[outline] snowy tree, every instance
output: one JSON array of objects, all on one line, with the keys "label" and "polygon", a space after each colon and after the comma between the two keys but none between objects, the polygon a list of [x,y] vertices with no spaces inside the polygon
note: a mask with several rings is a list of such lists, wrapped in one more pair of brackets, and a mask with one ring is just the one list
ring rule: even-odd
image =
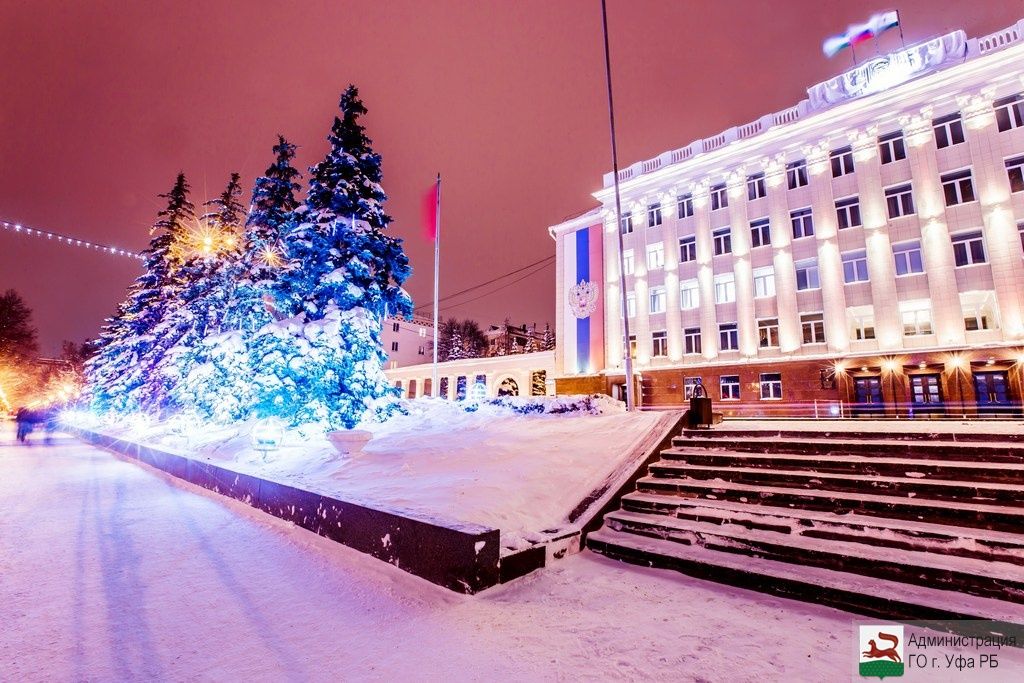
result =
[{"label": "snowy tree", "polygon": [[457,326],[451,333],[448,342],[449,346],[446,356],[446,360],[460,360],[467,357],[460,330]]},{"label": "snowy tree", "polygon": [[[381,342],[381,324],[385,314],[397,317],[411,316],[411,301],[401,286],[411,271],[400,240],[384,233],[391,219],[382,209],[386,196],[381,186],[381,157],[374,152],[359,119],[366,111],[353,85],[340,96],[340,110],[328,138],[330,148],[325,159],[312,168],[306,204],[294,210],[295,225],[284,237],[284,248],[289,260],[274,288],[280,307],[294,317],[267,326],[258,333],[251,346],[252,366],[259,369],[259,411],[285,415],[294,422],[310,419],[335,427],[353,427],[374,400],[396,394],[383,375],[384,354]],[[291,400],[307,403],[307,407],[296,411]]]},{"label": "snowy tree", "polygon": [[522,353],[522,349],[519,344],[517,338],[513,337],[509,353],[513,355]]},{"label": "snowy tree", "polygon": [[194,207],[188,197],[189,187],[184,173],[179,173],[171,190],[159,196],[167,201],[166,207],[160,211],[151,231],[152,237],[148,248],[143,251],[143,273],[130,287],[125,301],[119,306],[116,314],[108,320],[95,346],[98,351],[87,364],[87,394],[94,409],[100,412],[130,412],[140,409],[142,404],[141,388],[146,380],[146,371],[157,362],[165,349],[154,333],[165,319],[177,296],[180,286],[177,276],[178,263],[174,251],[177,241],[182,239],[190,222],[194,220]]},{"label": "snowy tree", "polygon": [[532,353],[537,351],[536,343],[534,338],[535,334],[535,328],[536,327],[532,326],[526,330],[527,334],[527,340],[523,352],[526,353]]},{"label": "snowy tree", "polygon": [[542,351],[550,351],[555,349],[555,341],[554,334],[547,322],[543,332],[541,347]]}]

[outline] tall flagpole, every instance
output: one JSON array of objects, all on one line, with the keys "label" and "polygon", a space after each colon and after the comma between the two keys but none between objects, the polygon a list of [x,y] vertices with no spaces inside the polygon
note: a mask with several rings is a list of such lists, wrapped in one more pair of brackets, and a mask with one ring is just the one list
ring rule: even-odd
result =
[{"label": "tall flagpole", "polygon": [[440,388],[438,382],[438,358],[439,326],[439,256],[440,238],[441,176],[438,172],[436,183],[435,206],[435,226],[434,275],[433,302],[433,361],[431,395],[440,396]]},{"label": "tall flagpole", "polygon": [[601,0],[608,99],[616,212],[616,229],[618,236],[618,250],[621,309],[623,324],[623,347],[626,382],[626,395],[627,411],[635,410],[632,363],[632,357],[629,340],[629,323],[625,285],[624,262],[624,245],[622,228],[621,205],[614,114],[612,91],[612,82],[606,4],[606,0]]}]

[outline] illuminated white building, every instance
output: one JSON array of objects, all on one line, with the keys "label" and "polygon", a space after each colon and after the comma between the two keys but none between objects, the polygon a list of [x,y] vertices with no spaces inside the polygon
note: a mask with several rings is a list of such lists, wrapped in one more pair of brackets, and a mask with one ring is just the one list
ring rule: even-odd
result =
[{"label": "illuminated white building", "polygon": [[[894,412],[894,397],[901,413],[1011,411],[1020,404],[1024,328],[1024,27],[1024,22],[976,40],[958,31],[867,62],[831,80],[811,87],[799,104],[620,170],[623,217],[617,227],[612,173],[594,195],[602,206],[549,229],[557,245],[558,391],[613,391],[624,379],[617,229],[624,231],[625,276],[631,335],[646,404],[678,404],[698,380],[725,412],[771,414],[850,404],[857,410]],[[596,310],[585,310],[596,292]]]},{"label": "illuminated white building", "polygon": [[421,364],[432,360],[433,323],[431,319],[413,317],[410,321],[403,318],[385,317],[383,322],[382,335],[383,348],[388,357],[385,368],[395,368]]}]

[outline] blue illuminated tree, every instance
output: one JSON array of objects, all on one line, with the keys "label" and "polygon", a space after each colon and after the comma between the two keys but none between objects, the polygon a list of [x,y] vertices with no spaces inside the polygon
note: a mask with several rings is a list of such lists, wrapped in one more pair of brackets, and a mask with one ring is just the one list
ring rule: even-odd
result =
[{"label": "blue illuminated tree", "polygon": [[96,344],[96,353],[87,365],[87,393],[94,408],[101,412],[129,412],[142,408],[142,388],[146,380],[145,369],[161,351],[159,341],[154,333],[166,317],[180,287],[174,247],[194,218],[194,207],[188,197],[190,189],[184,173],[179,173],[171,190],[159,196],[168,202],[152,228],[150,245],[142,252],[144,273],[130,286],[126,300],[120,304],[115,315],[108,319]]}]

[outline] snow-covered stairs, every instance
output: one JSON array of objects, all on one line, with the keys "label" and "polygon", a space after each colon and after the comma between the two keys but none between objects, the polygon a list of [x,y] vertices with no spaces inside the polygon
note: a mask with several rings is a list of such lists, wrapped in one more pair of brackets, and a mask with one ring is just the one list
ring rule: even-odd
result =
[{"label": "snow-covered stairs", "polygon": [[622,497],[620,509],[606,515],[604,527],[588,536],[587,546],[600,553],[636,563],[673,568],[688,574],[880,616],[929,619],[987,618],[1024,625],[1024,441],[964,442],[938,437],[918,442],[876,434],[765,433],[722,430],[683,433],[638,482],[636,491]]}]

